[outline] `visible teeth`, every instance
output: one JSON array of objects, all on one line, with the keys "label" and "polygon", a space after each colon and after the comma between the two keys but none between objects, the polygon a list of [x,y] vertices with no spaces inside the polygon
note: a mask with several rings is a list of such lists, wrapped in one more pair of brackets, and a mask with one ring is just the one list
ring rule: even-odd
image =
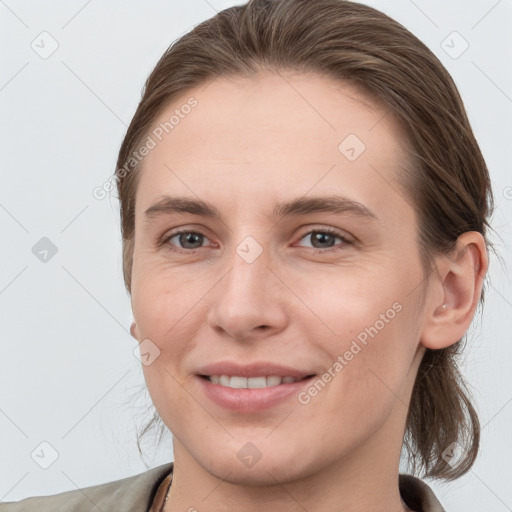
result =
[{"label": "visible teeth", "polygon": [[252,378],[247,378],[247,387],[250,388],[262,388],[267,387],[266,377],[250,377]]},{"label": "visible teeth", "polygon": [[282,378],[279,376],[270,376],[266,378],[268,387],[269,386],[275,386],[281,384]]},{"label": "visible teeth", "polygon": [[291,383],[297,381],[294,377],[288,376],[283,377],[279,376],[262,376],[246,378],[241,376],[213,375],[208,377],[211,382],[217,384],[224,386],[238,389],[241,388],[247,388],[251,389],[269,387],[278,386],[276,385]]},{"label": "visible teeth", "polygon": [[248,385],[247,378],[236,376],[232,376],[230,379],[229,386],[233,388],[244,388],[248,387]]}]

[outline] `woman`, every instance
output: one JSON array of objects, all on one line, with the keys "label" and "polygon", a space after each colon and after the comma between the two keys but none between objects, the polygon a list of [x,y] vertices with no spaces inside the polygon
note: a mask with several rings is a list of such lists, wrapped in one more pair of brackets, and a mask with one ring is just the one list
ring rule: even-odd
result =
[{"label": "woman", "polygon": [[488,172],[455,85],[437,58],[410,31],[371,7],[340,0],[257,0],[226,10],[196,27],[167,50],[147,80],[144,94],[120,148],[116,173],[121,209],[125,285],[131,295],[134,318],[130,333],[139,341],[145,379],[160,419],[173,434],[174,462],[130,478],[85,489],[1,505],[0,510],[146,510],[171,512],[180,510],[443,511],[443,507],[428,486],[417,477],[398,473],[401,450],[408,457],[412,474],[451,480],[469,471],[478,452],[479,422],[456,364],[456,355],[481,299],[488,262],[488,219],[493,207]]}]

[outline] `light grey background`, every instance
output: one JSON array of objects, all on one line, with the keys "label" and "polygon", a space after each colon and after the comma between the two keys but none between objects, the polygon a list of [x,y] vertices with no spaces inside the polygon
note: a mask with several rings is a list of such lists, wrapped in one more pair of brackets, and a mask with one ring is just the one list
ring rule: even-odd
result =
[{"label": "light grey background", "polygon": [[[123,287],[117,200],[94,198],[93,190],[108,183],[125,130],[138,103],[144,80],[169,44],[193,26],[236,2],[206,1],[67,1],[39,2],[0,0],[0,103],[1,107],[0,268],[0,501],[17,500],[27,496],[50,494],[123,478],[147,470],[136,449],[135,428],[149,415],[150,398],[137,391],[145,386],[140,363],[133,352],[137,345],[128,332],[132,318],[129,298]],[[506,263],[511,262],[512,174],[512,0],[482,0],[478,1],[400,0],[368,2],[404,24],[439,56],[458,84],[479,142],[490,169],[497,203],[493,223],[503,239],[493,239]],[[483,319],[478,316],[470,333],[464,370],[474,392],[483,426],[481,454],[471,473],[451,484],[430,483],[449,512],[512,511],[511,461],[512,455],[512,346],[511,339],[512,297],[509,271],[493,257]],[[148,442],[146,462],[151,467],[173,460],[169,435],[158,449]],[[44,263],[31,250],[45,236],[59,250]],[[53,44],[59,47],[48,56]]]}]

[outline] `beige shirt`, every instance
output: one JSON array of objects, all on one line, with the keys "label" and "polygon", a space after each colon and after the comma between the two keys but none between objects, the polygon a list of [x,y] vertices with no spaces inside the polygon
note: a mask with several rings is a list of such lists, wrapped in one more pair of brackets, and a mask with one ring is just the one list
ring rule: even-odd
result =
[{"label": "beige shirt", "polygon": [[[173,462],[152,469],[134,476],[107,483],[47,496],[30,497],[17,502],[10,502],[0,503],[0,512],[91,512],[100,510],[104,512],[162,512],[163,507],[168,490],[172,480]],[[446,512],[443,508],[428,485],[415,477],[401,474],[399,478],[399,487],[402,498],[409,508],[416,512]]]}]

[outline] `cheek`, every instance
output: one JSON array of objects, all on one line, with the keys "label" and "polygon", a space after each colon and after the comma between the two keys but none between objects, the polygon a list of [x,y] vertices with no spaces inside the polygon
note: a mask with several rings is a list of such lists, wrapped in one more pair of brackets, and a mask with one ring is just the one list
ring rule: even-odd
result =
[{"label": "cheek", "polygon": [[[174,345],[168,341],[177,338],[178,332],[183,330],[185,325],[190,328],[192,319],[197,320],[197,313],[200,308],[200,301],[204,296],[207,289],[201,279],[192,271],[170,269],[164,264],[156,263],[134,266],[134,280],[132,288],[132,306],[140,336],[144,338],[149,338],[161,348]],[[189,331],[192,336],[194,331]]]},{"label": "cheek", "polygon": [[[331,363],[298,398],[300,404],[295,419],[300,418],[319,439],[324,439],[327,446],[336,446],[340,452],[348,451],[378,430],[388,419],[395,409],[400,416],[402,407],[408,402],[403,392],[414,354],[413,346],[407,339],[408,328],[403,309],[383,326],[380,322],[367,320],[373,316],[361,314],[360,318],[352,317],[350,322],[345,322],[346,327],[339,323],[340,335],[328,345],[324,345],[328,350]],[[302,433],[296,432],[299,439]]]},{"label": "cheek", "polygon": [[148,272],[140,273],[132,290],[132,307],[137,324],[141,354],[144,352],[144,344],[158,356],[149,364],[143,364],[142,368],[148,390],[158,412],[166,424],[170,427],[172,418],[172,411],[181,410],[191,398],[182,392],[185,385],[183,363],[190,352],[195,350],[198,329],[204,324],[204,316],[199,309],[200,299],[204,293],[192,279],[185,280],[172,277],[155,268]]},{"label": "cheek", "polygon": [[330,333],[326,337],[315,335],[313,325],[319,326],[319,321],[310,322],[308,340],[326,353],[329,363],[320,379],[328,384],[317,383],[318,390],[312,389],[304,396],[304,401],[318,402],[319,406],[323,399],[315,396],[326,394],[324,404],[330,408],[332,414],[340,417],[344,423],[349,422],[355,428],[360,427],[361,415],[378,421],[395,404],[405,382],[416,350],[418,334],[414,315],[415,309],[408,294],[409,288],[401,285],[399,279],[380,280],[380,289],[376,291],[376,279],[366,275],[364,281],[341,280],[337,291],[335,282],[331,281],[331,297],[319,295],[317,303],[310,303],[313,310],[320,312],[322,323],[328,326]]}]

